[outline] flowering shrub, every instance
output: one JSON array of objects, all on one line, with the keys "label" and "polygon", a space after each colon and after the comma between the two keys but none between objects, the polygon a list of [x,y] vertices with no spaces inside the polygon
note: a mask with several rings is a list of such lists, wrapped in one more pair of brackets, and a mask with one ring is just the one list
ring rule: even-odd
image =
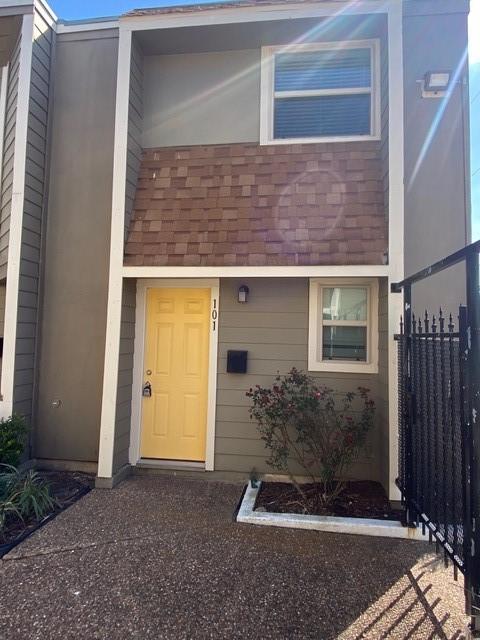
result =
[{"label": "flowering shrub", "polygon": [[[370,398],[368,389],[359,386],[357,393],[349,392],[340,396],[326,386],[318,385],[316,380],[304,373],[294,368],[286,375],[276,377],[274,385],[270,388],[263,388],[259,385],[249,390],[246,395],[251,399],[250,417],[256,421],[262,438],[270,452],[267,462],[274,469],[287,473],[304,500],[305,494],[291,470],[293,466],[301,468],[307,477],[321,486],[320,502],[326,507],[343,489],[342,478],[345,468],[353,462],[364,445],[368,432],[372,428],[375,408],[374,402]],[[353,405],[360,400],[360,406],[353,411]]]}]

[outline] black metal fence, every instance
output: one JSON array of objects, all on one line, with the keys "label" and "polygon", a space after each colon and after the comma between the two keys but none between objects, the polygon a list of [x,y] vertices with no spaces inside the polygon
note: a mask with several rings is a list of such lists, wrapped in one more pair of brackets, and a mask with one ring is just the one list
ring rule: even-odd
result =
[{"label": "black metal fence", "polygon": [[[472,616],[472,629],[478,631],[480,618],[480,293],[479,262],[480,242],[477,242],[397,284],[392,285],[392,292],[404,292],[404,314],[398,335],[399,427],[399,472],[398,483],[407,512],[409,524],[422,526],[443,553],[453,564],[456,578],[458,569],[464,574],[467,613]],[[458,317],[444,316],[441,310],[435,316],[426,312],[416,317],[412,309],[412,285],[461,262],[465,264],[467,305],[459,308]]]},{"label": "black metal fence", "polygon": [[[464,536],[464,522],[467,511],[464,471],[466,467],[465,452],[468,445],[468,436],[463,417],[464,394],[461,337],[465,332],[461,321],[457,330],[451,315],[446,323],[441,311],[437,317],[429,318],[428,313],[418,319],[412,314],[411,335],[405,335],[403,321],[398,337],[399,387],[399,473],[398,484],[408,508],[410,521],[421,524],[442,547],[445,555],[463,572],[467,551],[465,547],[468,536]],[[461,319],[464,314],[461,308]]]}]

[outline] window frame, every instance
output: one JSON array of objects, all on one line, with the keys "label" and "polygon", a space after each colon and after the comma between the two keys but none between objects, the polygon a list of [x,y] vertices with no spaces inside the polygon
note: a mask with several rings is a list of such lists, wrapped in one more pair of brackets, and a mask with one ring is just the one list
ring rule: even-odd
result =
[{"label": "window frame", "polygon": [[[311,278],[309,282],[309,325],[308,348],[308,371],[359,373],[367,373],[374,374],[378,373],[378,309],[379,287],[378,278],[356,278],[352,279],[332,278]],[[324,360],[317,357],[319,346],[323,344],[323,326],[367,326],[367,360],[363,362],[344,360]],[[332,287],[343,288],[367,288],[367,318],[366,323],[357,321],[323,321],[323,313],[319,313],[319,306],[323,293],[323,289]]]},{"label": "window frame", "polygon": [[[266,46],[261,49],[260,123],[260,145],[287,144],[293,144],[364,141],[381,139],[381,102],[380,73],[380,39],[369,39],[367,40],[355,40],[276,46]],[[330,51],[363,48],[371,50],[371,85],[368,91],[371,97],[370,134],[366,135],[324,136],[314,137],[274,138],[274,118],[275,98],[282,97],[286,98],[290,97],[332,95],[366,94],[368,88],[346,88],[275,92],[274,88],[275,74],[275,54],[285,52],[291,53],[307,51]]]}]

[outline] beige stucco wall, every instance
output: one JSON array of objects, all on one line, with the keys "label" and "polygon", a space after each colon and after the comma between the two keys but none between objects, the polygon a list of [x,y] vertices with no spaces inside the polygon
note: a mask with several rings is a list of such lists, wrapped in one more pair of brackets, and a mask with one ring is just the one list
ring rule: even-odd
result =
[{"label": "beige stucco wall", "polygon": [[[86,461],[97,461],[98,452],[106,318],[112,182],[116,74],[118,39],[116,31],[58,37],[49,200],[46,237],[45,280],[42,314],[38,404],[34,453],[36,457]],[[58,410],[51,406],[56,399],[62,402]]]}]

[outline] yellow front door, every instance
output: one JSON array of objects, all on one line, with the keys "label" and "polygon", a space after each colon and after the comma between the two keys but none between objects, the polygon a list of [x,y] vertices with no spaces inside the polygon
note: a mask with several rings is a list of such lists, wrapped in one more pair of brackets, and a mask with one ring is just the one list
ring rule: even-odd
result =
[{"label": "yellow front door", "polygon": [[211,293],[209,289],[148,289],[147,294],[147,310],[144,373],[144,380],[151,384],[151,397],[143,397],[141,457],[148,458],[205,462],[207,414],[208,374],[210,327],[210,307]]}]

